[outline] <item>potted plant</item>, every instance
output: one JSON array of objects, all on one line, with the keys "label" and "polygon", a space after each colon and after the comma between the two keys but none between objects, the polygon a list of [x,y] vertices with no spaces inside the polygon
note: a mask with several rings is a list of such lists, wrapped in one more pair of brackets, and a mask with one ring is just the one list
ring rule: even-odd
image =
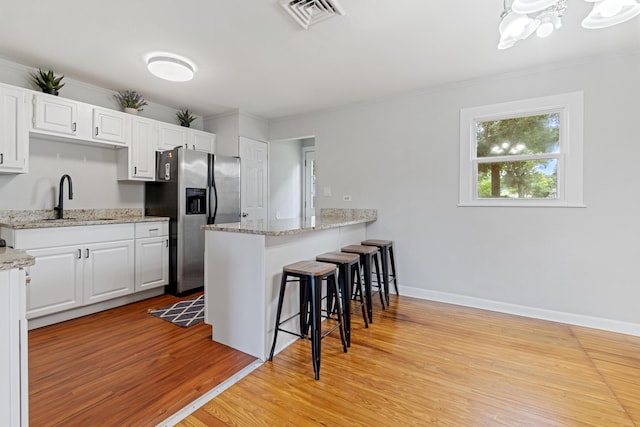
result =
[{"label": "potted plant", "polygon": [[118,101],[124,112],[131,114],[136,114],[140,111],[143,111],[143,106],[148,105],[144,98],[140,94],[135,91],[125,90],[126,91],[121,91],[114,95],[114,96]]},{"label": "potted plant", "polygon": [[57,77],[52,70],[45,71],[42,69],[38,69],[38,71],[31,73],[32,80],[35,85],[41,88],[44,93],[52,94],[57,96],[59,92],[58,92],[65,84],[60,82],[64,77],[64,75]]},{"label": "potted plant", "polygon": [[179,121],[180,125],[186,127],[190,127],[190,123],[194,121],[196,118],[187,108],[176,113],[176,115]]}]

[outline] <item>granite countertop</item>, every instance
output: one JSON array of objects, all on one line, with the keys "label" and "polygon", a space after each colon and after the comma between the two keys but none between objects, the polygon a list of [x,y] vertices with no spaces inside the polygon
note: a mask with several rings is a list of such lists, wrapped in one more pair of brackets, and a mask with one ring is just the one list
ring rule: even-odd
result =
[{"label": "granite countertop", "polygon": [[2,211],[0,217],[0,226],[15,229],[25,229],[58,227],[81,226],[111,224],[145,222],[160,221],[168,221],[169,217],[143,216],[143,209],[78,209],[74,210],[65,210],[65,218],[61,220],[55,218],[52,211],[48,210],[44,211]]},{"label": "granite countertop", "polygon": [[312,231],[371,222],[377,220],[377,211],[373,209],[323,209],[320,216],[316,217],[300,218],[276,220],[248,220],[235,223],[206,225],[201,228],[207,231],[221,231],[262,235],[273,236],[282,236],[298,234]]},{"label": "granite countertop", "polygon": [[31,266],[35,264],[35,258],[32,256],[27,254],[25,251],[2,247],[0,250],[0,271]]}]

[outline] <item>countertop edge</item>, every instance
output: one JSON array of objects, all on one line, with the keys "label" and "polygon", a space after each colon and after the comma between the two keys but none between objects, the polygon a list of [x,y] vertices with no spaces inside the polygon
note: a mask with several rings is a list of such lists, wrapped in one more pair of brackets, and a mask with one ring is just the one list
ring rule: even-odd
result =
[{"label": "countertop edge", "polygon": [[63,227],[97,225],[120,224],[146,222],[169,221],[169,217],[144,216],[144,217],[135,216],[133,217],[126,217],[102,219],[91,219],[47,220],[35,220],[27,222],[8,222],[0,223],[0,227],[15,229],[26,229],[49,228]]},{"label": "countertop edge", "polygon": [[18,250],[10,248],[0,248],[0,271],[27,267],[31,266],[35,264],[35,257],[26,253],[26,252],[22,250]]},{"label": "countertop edge", "polygon": [[206,231],[217,231],[238,233],[271,236],[284,236],[300,234],[309,232],[360,224],[376,221],[377,218],[360,218],[358,219],[324,222],[320,222],[313,226],[304,227],[306,226],[280,230],[259,229],[254,226],[243,226],[242,223],[218,224],[205,225],[200,228]]}]

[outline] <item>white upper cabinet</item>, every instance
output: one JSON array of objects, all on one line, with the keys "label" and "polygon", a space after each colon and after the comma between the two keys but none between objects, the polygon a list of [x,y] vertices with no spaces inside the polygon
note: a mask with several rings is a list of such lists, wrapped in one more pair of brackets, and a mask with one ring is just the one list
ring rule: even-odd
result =
[{"label": "white upper cabinet", "polygon": [[157,122],[153,120],[137,117],[131,117],[131,139],[128,148],[118,150],[117,156],[118,166],[118,180],[147,181],[154,180],[155,176],[155,155],[156,151],[158,134],[157,129]]},{"label": "white upper cabinet", "polygon": [[26,120],[24,103],[25,101],[25,93],[22,89],[4,86],[0,86],[0,173],[24,173],[28,171],[28,129]]},{"label": "white upper cabinet", "polygon": [[124,113],[106,109],[93,107],[93,128],[92,139],[100,141],[104,141],[123,146],[128,146],[130,138],[130,116]]},{"label": "white upper cabinet", "polygon": [[33,101],[33,130],[62,135],[73,136],[77,136],[78,132],[78,113],[79,103],[47,94],[34,94]]},{"label": "white upper cabinet", "polygon": [[188,139],[188,135],[187,128],[181,126],[164,123],[158,123],[158,150],[162,151],[167,150],[171,150],[179,146],[186,146]]},{"label": "white upper cabinet", "polygon": [[192,129],[188,130],[189,135],[188,148],[190,149],[212,153],[214,152],[215,143],[216,135],[211,133],[206,132]]},{"label": "white upper cabinet", "polygon": [[206,132],[185,127],[161,122],[158,126],[159,133],[158,142],[158,150],[162,151],[167,150],[171,150],[179,146],[185,147],[185,149],[202,151],[212,153],[214,149],[216,135],[212,133]]}]

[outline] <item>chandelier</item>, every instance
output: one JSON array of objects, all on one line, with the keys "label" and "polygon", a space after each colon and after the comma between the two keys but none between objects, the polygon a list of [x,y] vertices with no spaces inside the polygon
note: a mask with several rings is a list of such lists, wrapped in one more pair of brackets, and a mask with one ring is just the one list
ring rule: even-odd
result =
[{"label": "chandelier", "polygon": [[[498,49],[507,49],[513,46],[516,42],[527,38],[535,32],[538,37],[547,37],[562,26],[562,17],[567,7],[567,0],[513,0],[508,8],[507,0],[503,1],[504,10],[501,15],[501,21],[499,26],[500,40],[498,44]],[[640,14],[640,0],[584,0],[594,4],[591,12],[582,22],[583,27],[589,29],[603,28],[618,24],[629,20]]]}]

